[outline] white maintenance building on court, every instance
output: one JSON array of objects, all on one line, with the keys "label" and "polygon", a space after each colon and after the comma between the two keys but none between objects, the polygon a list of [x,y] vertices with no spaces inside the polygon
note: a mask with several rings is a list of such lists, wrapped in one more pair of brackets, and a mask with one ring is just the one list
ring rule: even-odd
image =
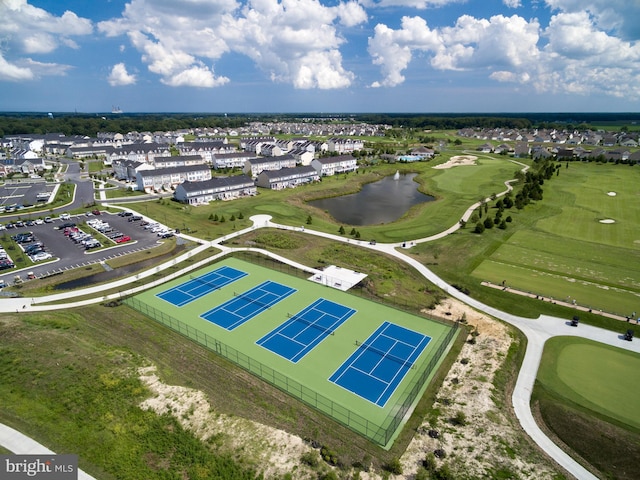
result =
[{"label": "white maintenance building on court", "polygon": [[307,279],[311,281],[344,291],[348,290],[368,276],[366,274],[343,268],[332,265],[325,268]]}]

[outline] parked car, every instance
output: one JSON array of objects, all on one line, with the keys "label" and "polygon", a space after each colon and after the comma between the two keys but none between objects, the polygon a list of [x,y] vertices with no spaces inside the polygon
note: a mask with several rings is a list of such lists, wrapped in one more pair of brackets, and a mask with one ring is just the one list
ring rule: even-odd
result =
[{"label": "parked car", "polygon": [[13,268],[15,267],[15,264],[9,259],[4,259],[0,260],[0,270],[3,270]]},{"label": "parked car", "polygon": [[68,220],[72,217],[67,213],[64,213],[59,216],[59,218],[62,220]]},{"label": "parked car", "polygon": [[36,254],[31,256],[32,261],[35,262],[46,260],[52,258],[52,254],[45,252],[40,252]]},{"label": "parked car", "polygon": [[44,220],[45,223],[52,223],[53,221],[53,220],[50,216],[46,216]]},{"label": "parked car", "polygon": [[101,215],[101,213],[99,209],[95,209],[90,212],[94,215]]},{"label": "parked car", "polygon": [[124,235],[116,239],[115,240],[116,243],[123,243],[127,242],[131,240],[131,237],[126,235]]}]

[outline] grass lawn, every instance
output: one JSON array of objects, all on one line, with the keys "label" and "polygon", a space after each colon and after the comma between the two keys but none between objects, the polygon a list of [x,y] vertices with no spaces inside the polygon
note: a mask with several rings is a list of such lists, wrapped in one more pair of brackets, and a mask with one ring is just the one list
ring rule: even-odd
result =
[{"label": "grass lawn", "polygon": [[638,399],[640,395],[640,356],[634,353],[576,337],[555,337],[546,343],[532,399],[534,404],[539,410],[545,423],[554,435],[597,468],[608,478],[629,479],[637,478],[637,467],[636,460],[640,454],[640,415],[638,411]]},{"label": "grass lawn", "polygon": [[[515,220],[503,231],[493,229],[481,235],[471,233],[470,227],[456,235],[438,242],[413,249],[424,260],[440,264],[433,269],[476,290],[483,279],[500,284],[505,279],[507,285],[517,289],[561,299],[575,300],[580,305],[625,316],[640,311],[640,282],[638,272],[640,261],[640,213],[632,200],[635,193],[638,170],[624,165],[613,165],[571,163],[568,169],[561,167],[559,175],[545,182],[543,200],[520,211],[512,209],[505,212]],[[600,223],[601,219],[614,219],[614,224]]]}]

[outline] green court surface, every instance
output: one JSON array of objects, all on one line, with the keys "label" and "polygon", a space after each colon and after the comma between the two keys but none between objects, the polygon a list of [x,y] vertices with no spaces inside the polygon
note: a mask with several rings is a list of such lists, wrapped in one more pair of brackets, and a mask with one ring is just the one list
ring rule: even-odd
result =
[{"label": "green court surface", "polygon": [[[456,326],[414,315],[361,298],[339,290],[234,258],[227,258],[215,264],[140,294],[126,301],[129,305],[162,323],[186,335],[324,413],[385,448],[389,449],[407,417],[407,411],[412,411],[458,331]],[[386,321],[416,331],[432,338],[430,342],[384,406],[380,407],[329,381],[329,377],[340,367],[357,348],[356,341],[363,342]],[[300,311],[320,298],[357,310],[352,316],[296,363],[292,362],[255,343],[288,320],[290,315]],[[247,291],[268,280],[296,289],[296,292],[232,330],[227,330],[200,317],[204,313],[234,298],[234,294]],[[155,295],[224,265],[248,273],[245,277],[180,307],[160,299]]]},{"label": "green court surface", "polygon": [[551,339],[546,343],[537,379],[546,389],[574,404],[636,428],[640,428],[639,397],[640,399],[640,354],[594,342],[589,340],[572,337],[557,337]]}]

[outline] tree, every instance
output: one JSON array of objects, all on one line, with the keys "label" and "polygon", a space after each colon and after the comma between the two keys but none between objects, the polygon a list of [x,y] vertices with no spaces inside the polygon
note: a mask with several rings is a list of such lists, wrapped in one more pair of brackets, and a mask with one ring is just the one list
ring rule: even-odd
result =
[{"label": "tree", "polygon": [[311,225],[312,223],[312,218],[310,214],[307,218],[306,223],[307,225]]},{"label": "tree", "polygon": [[499,225],[498,228],[503,229],[501,230],[505,230],[507,228],[506,221],[504,220],[502,220]]},{"label": "tree", "polygon": [[345,232],[345,230],[343,226],[341,225],[338,231],[342,236]]},{"label": "tree", "polygon": [[352,228],[351,232],[350,230],[350,235],[353,236],[356,234],[356,229],[354,228]]},{"label": "tree", "polygon": [[474,232],[480,234],[484,232],[485,228],[483,224],[484,223],[478,222],[475,227]]},{"label": "tree", "polygon": [[488,217],[484,220],[484,227],[487,229],[491,229],[494,225],[494,220]]}]

